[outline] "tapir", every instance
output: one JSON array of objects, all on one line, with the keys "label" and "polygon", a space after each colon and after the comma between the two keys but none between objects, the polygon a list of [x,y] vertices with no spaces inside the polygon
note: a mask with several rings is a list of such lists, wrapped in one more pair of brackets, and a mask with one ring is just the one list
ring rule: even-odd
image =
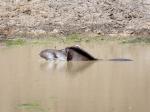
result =
[{"label": "tapir", "polygon": [[[96,58],[86,51],[79,46],[78,45],[74,46],[67,47],[64,49],[59,50],[55,49],[47,49],[43,50],[40,52],[40,56],[46,60],[56,60],[71,61],[93,61],[99,60],[101,59]],[[116,58],[118,59],[107,59],[110,61],[133,61],[129,59]]]}]

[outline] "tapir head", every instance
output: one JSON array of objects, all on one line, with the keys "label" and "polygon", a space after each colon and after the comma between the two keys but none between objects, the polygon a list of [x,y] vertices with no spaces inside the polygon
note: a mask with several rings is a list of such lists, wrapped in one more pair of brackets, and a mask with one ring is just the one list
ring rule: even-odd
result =
[{"label": "tapir head", "polygon": [[43,58],[47,60],[67,60],[67,56],[65,50],[66,49],[59,50],[51,49],[47,49],[42,51],[41,51],[39,55]]}]

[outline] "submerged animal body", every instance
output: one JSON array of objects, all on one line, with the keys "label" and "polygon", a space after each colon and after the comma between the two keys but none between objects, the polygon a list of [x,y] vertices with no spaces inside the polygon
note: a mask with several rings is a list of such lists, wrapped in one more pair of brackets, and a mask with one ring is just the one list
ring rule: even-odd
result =
[{"label": "submerged animal body", "polygon": [[[40,52],[40,56],[45,59],[48,60],[55,60],[70,61],[93,61],[100,60],[94,57],[86,51],[81,48],[78,46],[70,46],[72,47],[67,47],[64,49],[59,50],[53,49],[46,49]],[[108,61],[133,61],[130,59],[121,58],[118,58],[114,59],[108,59]]]},{"label": "submerged animal body", "polygon": [[48,60],[57,60],[72,61],[87,61],[98,60],[95,58],[87,52],[79,47],[80,46],[70,46],[72,47],[67,47],[64,49],[59,50],[53,49],[46,49],[40,52],[40,56],[45,59]]}]

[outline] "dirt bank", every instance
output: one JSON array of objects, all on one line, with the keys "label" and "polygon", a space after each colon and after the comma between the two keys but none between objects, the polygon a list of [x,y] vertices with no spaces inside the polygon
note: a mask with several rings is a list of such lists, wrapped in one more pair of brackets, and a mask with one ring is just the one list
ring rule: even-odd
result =
[{"label": "dirt bank", "polygon": [[150,36],[150,0],[123,0],[125,1],[117,0],[1,0],[0,3],[0,39],[11,38],[20,36],[28,38],[37,37],[45,37],[49,35],[66,35],[74,33],[92,33],[100,35],[120,35],[124,36],[135,35],[141,35]]}]

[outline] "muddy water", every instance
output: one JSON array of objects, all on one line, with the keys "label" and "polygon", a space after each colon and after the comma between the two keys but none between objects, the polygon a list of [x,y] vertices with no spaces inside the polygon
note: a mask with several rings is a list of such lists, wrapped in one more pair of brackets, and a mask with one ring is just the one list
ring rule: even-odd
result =
[{"label": "muddy water", "polygon": [[[113,58],[129,58],[135,60],[128,62],[103,61],[93,62],[69,62],[71,63],[63,62],[47,62],[39,57],[38,53],[43,49],[48,47],[42,46],[29,46],[6,48],[0,48],[0,112],[149,112],[150,110],[150,46],[124,45],[117,45],[111,44],[107,45],[103,44],[99,45],[94,44],[83,44],[82,47],[86,49],[98,58],[106,59]],[[56,48],[62,48],[67,45],[61,45]],[[55,48],[51,44],[50,48]]]}]

